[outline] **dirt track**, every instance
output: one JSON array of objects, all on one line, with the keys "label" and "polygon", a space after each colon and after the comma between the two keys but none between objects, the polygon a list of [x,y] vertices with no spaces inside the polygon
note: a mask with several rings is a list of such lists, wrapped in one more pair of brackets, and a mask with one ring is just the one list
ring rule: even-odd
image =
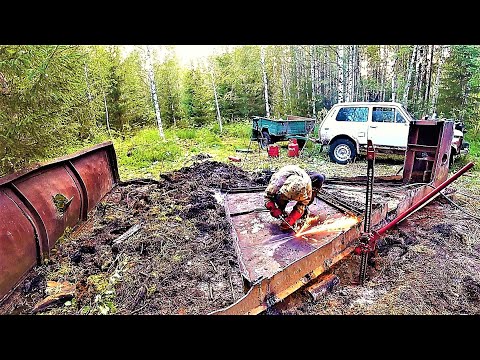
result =
[{"label": "dirt track", "polygon": [[[158,181],[146,179],[121,183],[89,214],[89,220],[73,232],[67,232],[59,242],[48,263],[34,268],[16,290],[0,307],[0,314],[30,314],[36,312],[50,314],[206,314],[228,306],[243,295],[243,288],[228,223],[223,207],[216,199],[216,194],[221,187],[257,186],[267,184],[272,172],[268,170],[249,173],[234,165],[210,161],[204,156],[199,156],[193,165],[172,173],[162,175]],[[377,267],[364,287],[351,285],[358,268],[358,259],[354,256],[339,263],[333,270],[340,278],[340,284],[332,292],[315,303],[300,291],[282,304],[272,313],[289,314],[480,314],[480,225],[465,213],[445,202],[435,201],[423,210],[413,215],[381,242]],[[36,309],[34,305],[47,296],[47,281],[67,282],[74,285],[74,296],[51,304],[44,309]],[[136,226],[140,229],[126,239],[118,241],[120,236]]]}]

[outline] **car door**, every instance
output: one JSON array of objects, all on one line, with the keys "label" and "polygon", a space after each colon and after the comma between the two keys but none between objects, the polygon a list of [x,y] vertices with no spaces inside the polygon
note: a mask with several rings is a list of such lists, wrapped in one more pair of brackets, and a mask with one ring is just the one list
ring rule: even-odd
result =
[{"label": "car door", "polygon": [[[367,131],[368,127],[367,123],[368,117],[368,107],[364,105],[354,106],[345,105],[345,106],[339,108],[337,113],[336,113],[334,122],[330,124],[334,134],[329,138],[332,138],[337,135],[348,135],[362,145],[367,143]],[[327,127],[325,130],[330,131]]]},{"label": "car door", "polygon": [[399,109],[394,106],[372,106],[371,117],[369,120],[368,133],[368,138],[372,140],[373,144],[377,146],[388,147],[406,148],[409,128],[409,122]]}]

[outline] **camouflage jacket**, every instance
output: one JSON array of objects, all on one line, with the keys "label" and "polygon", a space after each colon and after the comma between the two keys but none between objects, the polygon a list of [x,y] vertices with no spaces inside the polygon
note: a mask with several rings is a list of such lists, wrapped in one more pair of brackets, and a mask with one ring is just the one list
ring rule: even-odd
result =
[{"label": "camouflage jacket", "polygon": [[280,194],[292,201],[297,201],[296,208],[302,213],[304,212],[306,207],[310,204],[312,196],[312,186],[310,176],[302,169],[295,165],[288,165],[283,167],[273,174],[269,183],[265,191],[265,201],[274,200],[276,195]]}]

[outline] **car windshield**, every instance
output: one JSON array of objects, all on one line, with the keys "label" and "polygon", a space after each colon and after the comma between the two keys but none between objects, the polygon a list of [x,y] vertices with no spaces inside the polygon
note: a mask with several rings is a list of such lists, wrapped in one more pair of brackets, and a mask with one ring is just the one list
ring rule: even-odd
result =
[{"label": "car windshield", "polygon": [[405,106],[402,103],[402,109],[408,114],[411,119],[415,120],[416,118],[411,112],[407,110]]}]

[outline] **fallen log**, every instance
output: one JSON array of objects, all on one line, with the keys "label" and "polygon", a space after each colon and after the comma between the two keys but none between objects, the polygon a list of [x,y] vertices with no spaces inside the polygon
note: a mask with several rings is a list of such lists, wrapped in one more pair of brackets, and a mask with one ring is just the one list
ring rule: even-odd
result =
[{"label": "fallen log", "polygon": [[124,234],[120,235],[117,239],[116,238],[113,242],[114,245],[117,245],[131,236],[141,229],[141,224],[137,224],[128,229]]},{"label": "fallen log", "polygon": [[31,313],[36,313],[46,309],[50,306],[58,303],[64,301],[72,299],[74,296],[76,286],[74,284],[64,281],[66,282],[47,281],[46,293],[50,295],[36,303]]}]

